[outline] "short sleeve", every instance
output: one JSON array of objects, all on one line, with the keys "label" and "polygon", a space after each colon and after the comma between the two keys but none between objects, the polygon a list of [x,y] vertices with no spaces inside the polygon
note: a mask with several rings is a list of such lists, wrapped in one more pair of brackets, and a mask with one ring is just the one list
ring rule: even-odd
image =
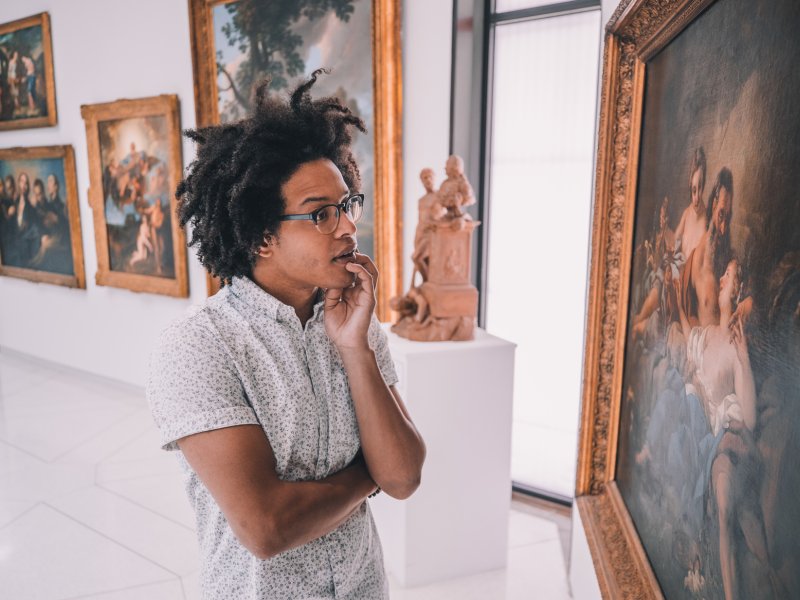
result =
[{"label": "short sleeve", "polygon": [[239,425],[259,423],[254,411],[248,400],[231,358],[204,313],[200,312],[171,326],[163,332],[150,360],[146,394],[152,415],[161,435],[162,450],[178,450],[176,440],[195,433]]},{"label": "short sleeve", "polygon": [[371,349],[375,352],[377,363],[386,384],[389,386],[396,384],[399,380],[397,376],[395,366],[389,348],[387,335],[376,316],[373,314],[368,333],[368,342]]}]

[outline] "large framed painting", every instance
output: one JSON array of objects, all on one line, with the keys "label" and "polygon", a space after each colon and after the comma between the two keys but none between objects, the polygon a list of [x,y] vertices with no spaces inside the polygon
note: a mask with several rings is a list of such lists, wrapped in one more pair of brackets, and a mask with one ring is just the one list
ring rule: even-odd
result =
[{"label": "large framed painting", "polygon": [[800,83],[800,4],[794,0],[638,0],[622,2],[607,26],[599,138],[577,499],[603,595],[608,598],[800,598],[800,472],[795,463],[800,450],[800,114],[796,105]]},{"label": "large framed painting", "polygon": [[125,99],[107,103],[81,106],[86,129],[90,177],[89,201],[93,211],[98,267],[96,278],[97,284],[180,297],[188,297],[185,236],[176,216],[176,201],[173,193],[182,174],[179,103],[176,95],[163,95],[141,99]]},{"label": "large framed painting", "polygon": [[8,276],[77,288],[85,288],[84,262],[75,168],[74,152],[71,146],[53,146],[0,149],[0,275]]},{"label": "large framed painting", "polygon": [[[360,168],[367,201],[358,234],[359,249],[374,258],[381,275],[378,285],[378,314],[387,320],[390,316],[389,299],[401,292],[402,197],[401,148],[401,107],[400,0],[338,0],[331,2],[308,0],[189,0],[191,21],[197,119],[199,126],[235,120],[246,115],[254,96],[255,86],[266,77],[270,77],[272,93],[283,93],[320,67],[330,68],[331,73],[317,82],[314,94],[339,96],[367,124],[368,134],[355,137],[354,152]],[[209,292],[213,293],[220,285],[210,278]]]},{"label": "large framed painting", "polygon": [[40,127],[56,125],[57,120],[50,22],[48,13],[43,13],[0,25],[0,130]]}]

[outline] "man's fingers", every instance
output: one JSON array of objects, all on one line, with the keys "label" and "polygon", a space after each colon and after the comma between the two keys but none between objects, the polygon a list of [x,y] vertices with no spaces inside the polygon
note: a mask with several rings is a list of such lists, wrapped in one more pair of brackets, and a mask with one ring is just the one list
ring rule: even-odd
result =
[{"label": "man's fingers", "polygon": [[379,273],[376,266],[372,260],[368,255],[359,253],[355,253],[355,262],[365,268],[372,278],[373,284],[377,284]]},{"label": "man's fingers", "polygon": [[342,297],[343,290],[334,288],[328,288],[325,293],[324,304],[324,308],[328,309],[336,307],[339,303]]},{"label": "man's fingers", "polygon": [[345,266],[349,271],[354,273],[361,284],[363,289],[368,292],[374,291],[374,281],[372,276],[365,266],[355,263],[349,263]]}]

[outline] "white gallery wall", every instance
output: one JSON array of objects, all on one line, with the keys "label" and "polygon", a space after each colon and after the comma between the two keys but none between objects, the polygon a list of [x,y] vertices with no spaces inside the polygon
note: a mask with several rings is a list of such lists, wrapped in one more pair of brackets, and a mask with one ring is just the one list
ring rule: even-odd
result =
[{"label": "white gallery wall", "polygon": [[[165,94],[179,95],[182,128],[194,127],[195,116],[188,8],[188,0],[138,0],[133,4],[120,0],[3,0],[0,4],[0,24],[42,12],[49,12],[51,20],[58,122],[55,127],[0,132],[0,147],[70,145],[75,149],[78,190],[87,282],[86,291],[0,276],[0,350],[18,352],[140,386],[144,384],[148,357],[160,331],[193,304],[202,302],[206,296],[205,272],[190,249],[189,254],[190,299],[179,299],[95,285],[96,255],[92,215],[87,196],[89,177],[85,128],[80,112],[80,105]],[[403,4],[404,96],[404,179],[406,200],[404,213],[406,249],[412,247],[419,183],[417,175],[423,166],[443,166],[448,150],[451,4],[409,0]],[[183,164],[188,165],[194,154],[191,142],[183,141]],[[406,271],[410,273],[409,251],[404,251]]]},{"label": "white gallery wall", "polygon": [[[89,174],[85,128],[80,112],[80,105],[163,94],[177,94],[181,104],[181,121],[183,128],[195,125],[187,1],[140,0],[134,5],[116,0],[6,0],[0,3],[0,23],[47,11],[51,19],[58,124],[54,127],[0,132],[0,147],[70,145],[74,148],[87,285],[86,291],[0,276],[0,348],[13,350],[137,385],[143,385],[148,355],[160,330],[183,313],[192,301],[201,301],[205,291],[204,271],[192,255],[189,261],[190,299],[178,299],[95,285],[94,281],[97,265],[92,214],[88,201]],[[183,143],[184,165],[193,155],[191,143]]]}]

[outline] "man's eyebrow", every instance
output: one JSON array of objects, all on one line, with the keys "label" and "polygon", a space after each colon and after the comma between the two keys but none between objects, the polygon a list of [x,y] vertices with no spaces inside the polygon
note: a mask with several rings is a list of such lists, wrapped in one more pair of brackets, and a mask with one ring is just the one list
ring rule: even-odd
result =
[{"label": "man's eyebrow", "polygon": [[[321,202],[326,202],[331,203],[333,200],[329,197],[313,197],[305,198],[301,204],[301,206],[312,203]],[[351,191],[347,190],[342,193],[338,200],[340,201],[345,199],[350,196],[350,192]]]}]

